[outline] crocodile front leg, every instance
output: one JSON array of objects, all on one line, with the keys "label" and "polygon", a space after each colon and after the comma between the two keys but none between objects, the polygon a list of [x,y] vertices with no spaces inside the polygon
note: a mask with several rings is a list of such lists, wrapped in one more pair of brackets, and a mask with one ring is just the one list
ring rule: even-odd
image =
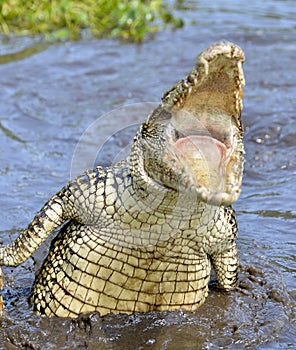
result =
[{"label": "crocodile front leg", "polygon": [[62,191],[52,197],[36,215],[32,222],[29,225],[27,229],[23,230],[17,239],[11,244],[0,248],[0,266],[16,266],[27,260],[46,239],[53,231],[67,220],[67,215],[70,214],[66,212],[65,205],[66,201],[64,200],[65,194],[65,188]]},{"label": "crocodile front leg", "polygon": [[227,228],[225,231],[227,237],[228,235],[228,242],[227,247],[224,247],[222,251],[215,253],[211,255],[211,262],[216,274],[218,281],[219,286],[221,289],[228,290],[232,289],[235,285],[237,281],[238,267],[238,254],[235,240],[237,235],[237,230],[238,230],[235,212],[231,207],[226,207],[224,211],[227,221]]},{"label": "crocodile front leg", "polygon": [[237,281],[238,265],[238,258],[237,249],[235,245],[229,250],[222,253],[212,256],[211,260],[213,267],[215,271],[219,286],[221,289],[228,290],[232,289],[235,285]]}]

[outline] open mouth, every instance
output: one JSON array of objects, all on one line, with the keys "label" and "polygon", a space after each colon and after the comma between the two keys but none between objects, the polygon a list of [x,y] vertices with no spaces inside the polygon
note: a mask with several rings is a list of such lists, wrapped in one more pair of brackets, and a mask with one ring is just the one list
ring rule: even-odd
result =
[{"label": "open mouth", "polygon": [[173,146],[173,151],[181,166],[191,178],[192,183],[197,187],[203,187],[212,192],[220,192],[226,190],[226,176],[227,168],[233,149],[233,127],[230,118],[219,111],[204,112],[197,117],[182,110],[174,115],[172,119],[172,128],[174,129]]},{"label": "open mouth", "polygon": [[225,177],[228,163],[232,148],[229,142],[226,144],[220,140],[209,134],[200,134],[182,135],[178,132],[178,136],[174,144],[174,150],[176,158],[181,162],[187,173],[191,175],[192,181],[196,186],[202,186],[206,188],[210,191],[216,192],[225,190]]},{"label": "open mouth", "polygon": [[242,51],[228,42],[217,45],[201,54],[194,69],[191,73],[164,96],[163,102],[170,111],[172,116],[170,130],[174,135],[171,139],[172,150],[175,158],[196,190],[205,200],[229,204],[237,199],[240,191],[243,167],[243,152],[242,136],[243,132],[241,122],[242,94],[244,83],[242,65],[244,58]]}]

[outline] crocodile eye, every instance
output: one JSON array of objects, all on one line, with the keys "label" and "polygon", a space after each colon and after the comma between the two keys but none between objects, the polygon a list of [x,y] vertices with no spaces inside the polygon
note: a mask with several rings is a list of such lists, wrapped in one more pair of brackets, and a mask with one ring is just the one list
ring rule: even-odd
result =
[{"label": "crocodile eye", "polygon": [[172,119],[172,113],[166,110],[167,109],[162,109],[158,116],[157,117],[157,118],[156,122],[161,123],[166,122]]},{"label": "crocodile eye", "polygon": [[178,130],[174,130],[174,136],[175,140],[177,140],[183,137],[184,135],[180,132]]}]

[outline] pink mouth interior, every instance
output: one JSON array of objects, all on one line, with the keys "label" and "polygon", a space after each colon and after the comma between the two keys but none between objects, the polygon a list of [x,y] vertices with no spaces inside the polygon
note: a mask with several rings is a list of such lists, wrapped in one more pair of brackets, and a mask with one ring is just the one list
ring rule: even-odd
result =
[{"label": "pink mouth interior", "polygon": [[221,190],[224,186],[224,175],[226,154],[227,148],[223,143],[210,136],[201,136],[193,135],[181,138],[176,141],[175,146],[176,154],[185,167],[191,175],[196,185],[201,185],[206,187],[209,189],[217,191]]}]

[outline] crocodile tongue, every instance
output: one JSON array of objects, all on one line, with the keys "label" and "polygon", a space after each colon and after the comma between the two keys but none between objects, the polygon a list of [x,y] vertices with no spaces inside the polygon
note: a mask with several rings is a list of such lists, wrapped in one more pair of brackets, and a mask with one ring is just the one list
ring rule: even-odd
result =
[{"label": "crocodile tongue", "polygon": [[217,192],[224,190],[224,174],[226,154],[227,148],[223,143],[212,137],[208,136],[188,136],[178,139],[175,144],[176,154],[185,167],[196,186],[205,186],[208,190]]}]

